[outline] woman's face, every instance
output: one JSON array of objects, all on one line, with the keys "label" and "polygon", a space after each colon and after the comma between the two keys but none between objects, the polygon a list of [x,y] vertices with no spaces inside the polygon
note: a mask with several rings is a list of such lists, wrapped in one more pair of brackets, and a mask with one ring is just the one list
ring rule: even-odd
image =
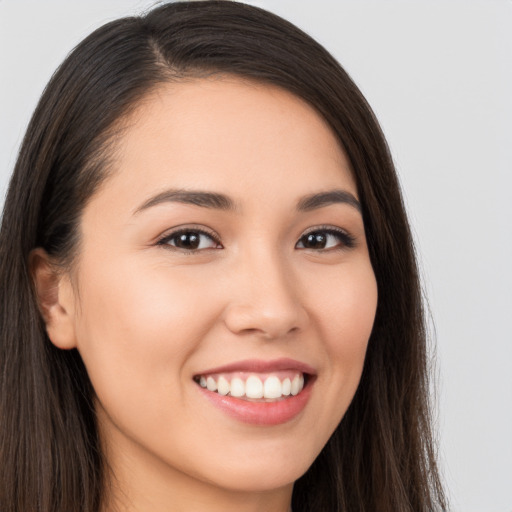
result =
[{"label": "woman's face", "polygon": [[171,481],[236,491],[261,491],[290,487],[315,459],[342,418],[358,386],[377,303],[377,286],[369,258],[356,186],[346,157],[323,119],[307,104],[284,90],[231,78],[215,79],[163,86],[140,105],[116,145],[111,175],[86,206],[81,223],[82,244],[72,293],[65,307],[71,323],[67,346],[77,346],[94,387],[101,435],[111,468],[132,486],[145,482]]}]

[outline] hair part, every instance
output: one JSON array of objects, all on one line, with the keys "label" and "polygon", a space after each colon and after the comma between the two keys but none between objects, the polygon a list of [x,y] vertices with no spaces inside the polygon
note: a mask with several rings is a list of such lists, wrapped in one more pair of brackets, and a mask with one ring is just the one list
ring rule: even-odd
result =
[{"label": "hair part", "polygon": [[42,247],[56,263],[71,269],[80,251],[80,217],[85,205],[110,174],[116,139],[123,131],[123,121],[149,93],[160,85],[219,73],[280,87],[307,101],[326,119],[349,158],[360,195],[370,256],[379,289],[378,307],[360,385],[344,419],[310,469],[294,484],[293,511],[336,511],[423,512],[447,509],[436,463],[429,404],[428,363],[421,292],[411,236],[395,171],[386,142],[370,107],[348,75],[323,47],[290,23],[259,8],[227,1],[174,2],[157,8],[143,16],[124,18],[104,25],[79,44],[55,73],[43,94],[27,130],[9,188],[0,233],[0,509],[13,511],[70,512],[97,512],[105,499],[106,467],[101,450],[93,401],[94,391],[77,350],[59,350],[50,343],[38,307],[29,269],[29,255],[35,247]]}]

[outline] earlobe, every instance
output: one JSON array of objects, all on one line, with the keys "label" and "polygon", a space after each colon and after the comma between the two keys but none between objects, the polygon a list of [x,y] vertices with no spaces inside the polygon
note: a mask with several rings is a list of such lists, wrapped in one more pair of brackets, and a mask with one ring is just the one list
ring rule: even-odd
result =
[{"label": "earlobe", "polygon": [[29,258],[29,265],[32,278],[34,283],[39,309],[45,323],[47,333],[52,343],[57,347],[63,349],[71,349],[76,347],[76,342],[74,318],[74,296],[69,276],[57,270],[50,257],[41,247],[32,251]]}]

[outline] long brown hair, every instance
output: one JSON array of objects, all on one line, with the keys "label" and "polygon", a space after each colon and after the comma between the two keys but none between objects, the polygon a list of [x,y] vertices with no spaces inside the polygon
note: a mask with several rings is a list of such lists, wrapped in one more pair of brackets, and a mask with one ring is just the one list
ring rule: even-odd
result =
[{"label": "long brown hair", "polygon": [[359,388],[342,422],[306,474],[294,484],[293,512],[332,511],[424,512],[447,509],[436,465],[428,398],[429,378],[422,300],[412,240],[393,164],[384,138],[371,109],[348,75],[325,49],[289,22],[258,8],[230,1],[173,2],[157,8],[143,16],[124,18],[101,27],[79,44],[56,72],[42,96],[23,141],[6,200],[0,235],[0,510],[14,512],[98,512],[105,492],[105,469],[98,438],[91,385],[77,350],[59,351],[49,341],[37,305],[28,264],[30,251],[41,246],[60,264],[70,266],[80,246],[78,223],[85,204],[109,173],[109,146],[116,136],[116,126],[157,84],[214,73],[231,74],[284,88],[309,102],[329,123],[350,160],[360,196],[370,255],[379,290],[377,313]]}]

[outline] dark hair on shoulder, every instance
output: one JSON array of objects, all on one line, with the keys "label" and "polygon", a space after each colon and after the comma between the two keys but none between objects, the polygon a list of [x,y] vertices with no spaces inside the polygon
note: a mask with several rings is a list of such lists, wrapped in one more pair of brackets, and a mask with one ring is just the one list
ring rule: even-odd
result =
[{"label": "dark hair on shoulder", "polygon": [[69,267],[80,246],[78,223],[85,204],[109,174],[109,152],[121,122],[140,101],[159,84],[218,73],[230,74],[280,87],[306,100],[326,119],[350,160],[361,202],[370,255],[378,286],[378,307],[359,388],[342,422],[309,470],[294,484],[293,512],[330,511],[428,512],[447,508],[436,464],[429,403],[428,361],[421,293],[412,240],[391,155],[373,112],[349,76],[323,47],[290,23],[262,9],[227,0],[167,3],[140,17],[128,17],[103,25],[77,46],[53,76],[41,98],[26,133],[8,191],[0,232],[0,510],[14,512],[97,512],[104,496],[105,466],[101,453],[93,404],[93,389],[77,350],[63,351],[50,344],[38,307],[30,275],[29,254],[35,247],[43,247],[59,264]]}]

